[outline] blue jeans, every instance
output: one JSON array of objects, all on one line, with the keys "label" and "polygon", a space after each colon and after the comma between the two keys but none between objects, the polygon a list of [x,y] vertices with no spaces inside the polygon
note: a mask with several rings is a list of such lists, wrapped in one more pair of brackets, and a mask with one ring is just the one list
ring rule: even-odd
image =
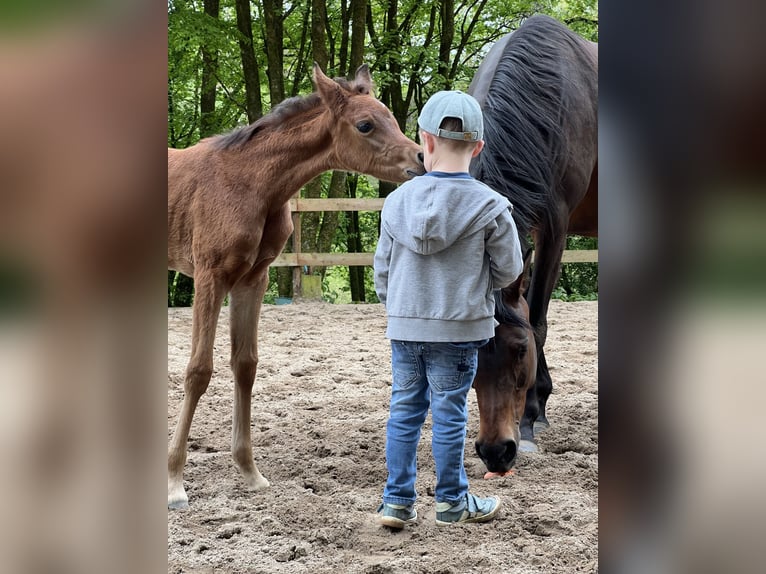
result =
[{"label": "blue jeans", "polygon": [[464,452],[467,417],[467,396],[476,374],[478,349],[487,340],[464,343],[432,343],[391,340],[393,380],[389,419],[387,425],[386,456],[388,477],[383,496],[384,503],[410,505],[416,501],[415,485],[417,448],[423,424],[430,406],[432,414],[432,450],[436,468],[437,480],[435,491],[435,501],[454,504],[462,500],[468,490],[468,481],[464,466]]}]

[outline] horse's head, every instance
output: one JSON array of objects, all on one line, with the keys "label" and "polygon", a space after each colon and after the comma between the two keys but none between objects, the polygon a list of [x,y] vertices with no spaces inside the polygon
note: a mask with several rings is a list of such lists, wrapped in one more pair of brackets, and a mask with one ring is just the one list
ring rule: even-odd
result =
[{"label": "horse's head", "polygon": [[344,80],[334,81],[328,78],[315,63],[314,68],[314,82],[321,99],[330,112],[329,128],[333,142],[333,152],[337,163],[349,171],[364,173],[387,181],[400,182],[425,173],[421,147],[403,134],[390,110],[372,95],[372,82],[367,65],[363,65],[357,70],[355,80],[348,82]]},{"label": "horse's head", "polygon": [[516,457],[520,436],[520,424],[524,411],[527,391],[534,383],[536,370],[537,356],[534,334],[529,323],[529,310],[523,294],[528,278],[531,249],[525,258],[525,267],[520,277],[512,284],[496,293],[496,317],[500,323],[495,330],[495,337],[486,345],[479,349],[479,368],[474,382],[480,414],[479,434],[475,442],[476,451],[490,472],[504,472],[511,469]]}]

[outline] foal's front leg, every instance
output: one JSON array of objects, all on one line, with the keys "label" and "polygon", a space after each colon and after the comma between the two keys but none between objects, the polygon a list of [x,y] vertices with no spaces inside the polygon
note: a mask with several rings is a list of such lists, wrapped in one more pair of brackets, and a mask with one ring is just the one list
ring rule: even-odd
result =
[{"label": "foal's front leg", "polygon": [[231,366],[235,381],[235,389],[232,434],[232,455],[242,474],[248,488],[252,490],[261,490],[269,487],[269,482],[259,471],[253,459],[251,436],[251,399],[258,361],[257,340],[257,332],[262,299],[268,285],[268,268],[251,283],[239,284],[232,289],[231,295],[230,318],[231,350]]},{"label": "foal's front leg", "polygon": [[195,275],[195,294],[193,307],[192,345],[191,358],[187,367],[184,385],[184,397],[181,410],[168,453],[168,507],[172,509],[188,508],[188,497],[183,486],[183,472],[187,455],[187,442],[194,413],[200,398],[208,387],[212,373],[214,340],[219,313],[226,291],[225,285],[211,273],[203,270],[196,270]]}]

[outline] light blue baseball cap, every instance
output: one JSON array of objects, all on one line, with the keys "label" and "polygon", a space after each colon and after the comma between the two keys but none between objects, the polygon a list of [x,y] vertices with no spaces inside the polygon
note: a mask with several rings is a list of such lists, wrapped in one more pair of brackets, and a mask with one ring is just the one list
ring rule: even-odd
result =
[{"label": "light blue baseball cap", "polygon": [[[478,102],[473,96],[458,90],[440,91],[431,96],[424,106],[418,120],[419,127],[426,132],[441,137],[464,141],[475,142],[483,139],[483,118],[481,109]],[[445,130],[440,128],[442,121],[448,117],[462,119],[463,131],[458,132]]]}]

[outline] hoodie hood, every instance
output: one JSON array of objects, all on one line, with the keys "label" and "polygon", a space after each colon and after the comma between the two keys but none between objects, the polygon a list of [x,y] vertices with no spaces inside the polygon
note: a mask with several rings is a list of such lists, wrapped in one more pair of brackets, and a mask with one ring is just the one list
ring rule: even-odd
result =
[{"label": "hoodie hood", "polygon": [[[393,239],[415,253],[426,255],[437,253],[449,247],[459,240],[483,229],[504,210],[511,208],[510,201],[477,180],[466,177],[435,177],[426,175],[414,178],[398,188],[387,197],[384,206],[384,226]],[[477,190],[477,184],[484,188],[488,193]]]}]

